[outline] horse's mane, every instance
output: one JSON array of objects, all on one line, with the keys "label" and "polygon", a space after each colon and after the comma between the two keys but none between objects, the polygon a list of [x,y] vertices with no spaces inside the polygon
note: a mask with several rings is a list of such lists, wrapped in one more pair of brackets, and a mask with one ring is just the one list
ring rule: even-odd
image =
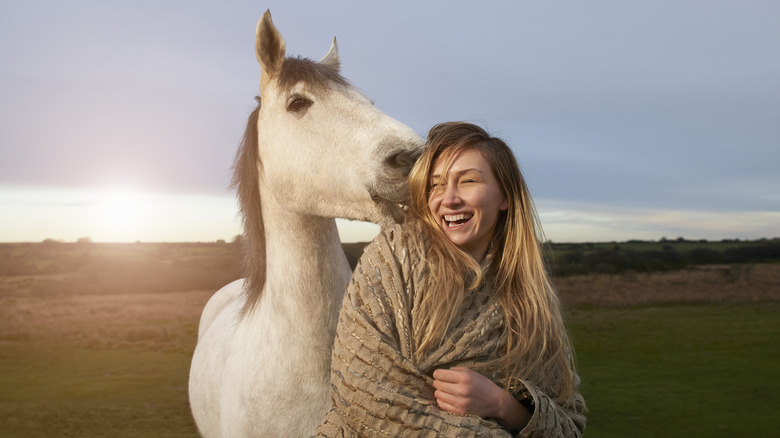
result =
[{"label": "horse's mane", "polygon": [[[256,97],[257,105],[250,115],[234,161],[231,186],[237,191],[243,226],[243,270],[245,277],[244,293],[247,299],[241,313],[245,314],[251,311],[259,300],[266,281],[266,242],[259,186],[262,169],[262,161],[259,155],[257,126],[261,102],[261,97]],[[290,91],[297,83],[304,82],[315,91],[321,90],[332,84],[345,86],[349,83],[338,71],[337,67],[327,64],[322,64],[303,58],[286,58],[277,78],[277,83],[280,89]]]},{"label": "horse's mane", "polygon": [[265,234],[261,204],[259,180],[262,169],[262,163],[259,156],[257,124],[261,103],[260,97],[256,97],[257,106],[251,113],[248,119],[246,128],[234,161],[233,170],[232,186],[237,192],[243,227],[242,251],[243,255],[243,270],[245,277],[244,291],[248,296],[243,310],[244,314],[251,309],[259,298],[266,279],[266,249]]}]

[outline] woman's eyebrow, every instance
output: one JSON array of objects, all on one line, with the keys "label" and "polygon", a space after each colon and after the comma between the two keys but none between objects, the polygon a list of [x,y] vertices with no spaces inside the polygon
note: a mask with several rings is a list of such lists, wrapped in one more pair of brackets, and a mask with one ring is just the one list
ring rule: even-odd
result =
[{"label": "woman's eyebrow", "polygon": [[[447,173],[451,174],[461,174],[466,173],[472,171],[479,173],[483,173],[481,169],[471,167],[473,168],[468,168],[452,170],[452,169]],[[433,177],[441,177],[441,173],[434,173],[430,176]]]},{"label": "woman's eyebrow", "polygon": [[[477,168],[467,168],[465,169],[458,169],[454,171],[450,170],[449,174],[453,175],[458,176],[468,173],[472,171],[477,173],[481,175],[483,174],[482,170],[481,170]],[[441,174],[437,173],[435,173],[431,175],[430,180],[432,180],[441,179]]]},{"label": "woman's eyebrow", "polygon": [[456,176],[458,176],[472,172],[475,172],[481,175],[483,174],[482,170],[481,170],[477,168],[467,168],[463,169],[458,169],[454,171],[449,172]]}]

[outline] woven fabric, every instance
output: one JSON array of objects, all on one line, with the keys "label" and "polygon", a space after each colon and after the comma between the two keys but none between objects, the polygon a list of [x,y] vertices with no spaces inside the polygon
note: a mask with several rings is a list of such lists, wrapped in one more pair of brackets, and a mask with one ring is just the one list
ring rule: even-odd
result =
[{"label": "woven fabric", "polygon": [[[366,248],[354,273],[343,302],[332,357],[332,408],[318,429],[318,437],[384,436],[395,437],[508,437],[512,435],[493,421],[470,415],[457,415],[439,409],[433,395],[432,374],[435,369],[462,366],[476,369],[480,364],[495,358],[503,343],[502,331],[503,321],[499,305],[485,288],[470,295],[463,306],[460,318],[452,324],[442,344],[418,363],[413,360],[412,310],[425,292],[423,278],[426,272],[419,230],[408,224],[384,231]],[[531,421],[519,436],[580,436],[584,427],[583,405],[579,404],[570,411],[564,409],[532,384],[523,382],[534,397],[537,408]],[[496,372],[487,377],[498,383],[503,376]]]}]

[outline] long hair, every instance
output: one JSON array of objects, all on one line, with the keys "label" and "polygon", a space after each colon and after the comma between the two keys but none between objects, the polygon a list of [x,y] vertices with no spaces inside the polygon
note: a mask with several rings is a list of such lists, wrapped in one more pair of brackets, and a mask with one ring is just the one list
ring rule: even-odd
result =
[{"label": "long hair", "polygon": [[242,266],[246,281],[244,288],[246,300],[241,312],[243,316],[253,310],[260,298],[266,282],[266,240],[263,217],[261,206],[260,183],[262,164],[258,148],[258,133],[257,126],[261,103],[260,97],[256,97],[257,105],[248,118],[244,135],[237,151],[233,166],[232,186],[237,192],[244,231],[242,242],[243,262]]},{"label": "long hair", "polygon": [[[506,348],[491,365],[501,367],[505,376],[504,385],[507,389],[521,379],[532,381],[563,403],[570,402],[576,386],[573,351],[562,316],[561,305],[543,262],[541,227],[529,192],[512,151],[502,140],[491,136],[479,126],[463,122],[447,122],[435,126],[429,131],[426,149],[410,173],[411,214],[420,221],[429,243],[426,254],[428,270],[427,288],[420,306],[415,310],[414,335],[416,342],[416,359],[438,346],[463,303],[467,293],[483,286],[491,287],[504,313]],[[500,214],[488,251],[490,263],[484,277],[479,263],[449,240],[439,228],[438,221],[428,207],[432,170],[441,161],[446,171],[460,152],[476,149],[489,164],[508,202],[509,210]]]}]

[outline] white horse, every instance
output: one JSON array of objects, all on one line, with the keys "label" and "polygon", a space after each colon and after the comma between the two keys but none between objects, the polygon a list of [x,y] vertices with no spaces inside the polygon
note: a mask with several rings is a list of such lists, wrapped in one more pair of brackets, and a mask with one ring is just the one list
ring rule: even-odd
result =
[{"label": "white horse", "polygon": [[389,223],[402,217],[400,205],[409,199],[405,176],[422,149],[422,141],[411,129],[379,111],[371,102],[340,75],[335,37],[327,55],[318,62],[297,58],[285,58],[285,43],[266,10],[258,23],[256,33],[256,54],[261,67],[260,91],[263,103],[251,114],[243,142],[236,157],[234,180],[243,214],[247,278],[225,286],[210,299],[201,316],[197,345],[191,366],[189,388],[191,410],[203,437],[291,437],[312,435],[330,406],[330,358],[340,303],[351,273],[340,242],[334,217]]}]

